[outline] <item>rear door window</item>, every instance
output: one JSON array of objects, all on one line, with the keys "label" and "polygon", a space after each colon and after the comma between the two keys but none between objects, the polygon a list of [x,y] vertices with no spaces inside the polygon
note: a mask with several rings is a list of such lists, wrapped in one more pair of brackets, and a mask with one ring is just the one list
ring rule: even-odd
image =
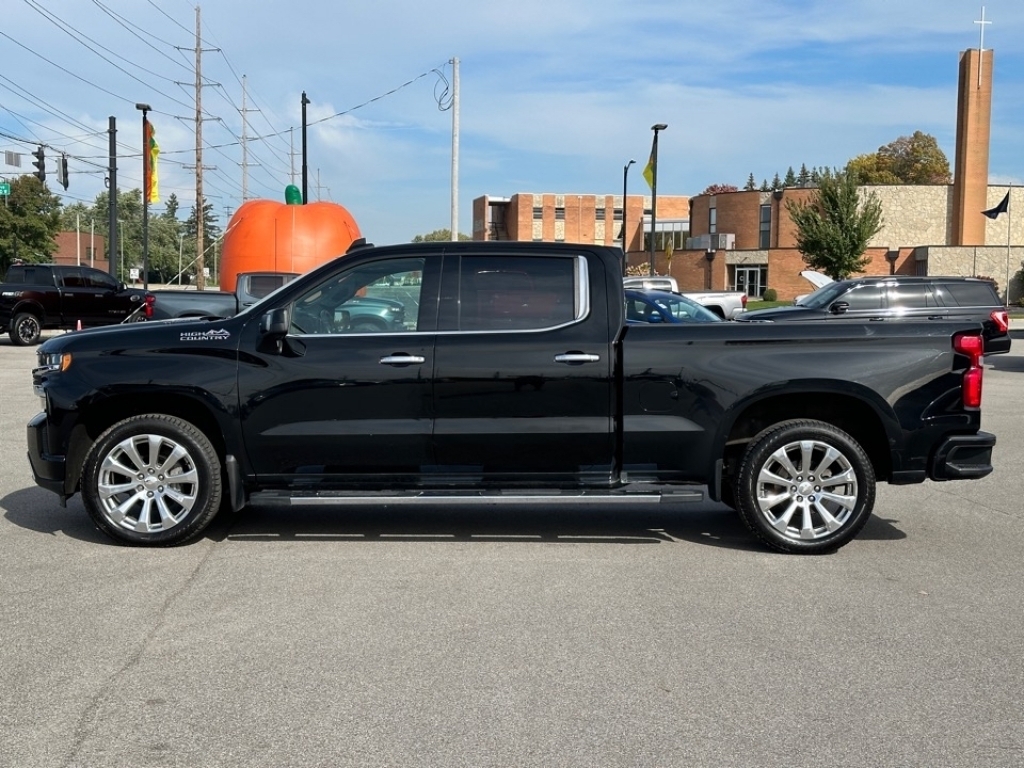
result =
[{"label": "rear door window", "polygon": [[459,309],[458,328],[465,331],[536,330],[567,324],[577,318],[576,295],[576,259],[572,257],[467,256],[462,257],[459,279]]},{"label": "rear door window", "polygon": [[894,310],[925,309],[939,306],[929,285],[924,283],[890,285],[887,294],[889,308]]}]

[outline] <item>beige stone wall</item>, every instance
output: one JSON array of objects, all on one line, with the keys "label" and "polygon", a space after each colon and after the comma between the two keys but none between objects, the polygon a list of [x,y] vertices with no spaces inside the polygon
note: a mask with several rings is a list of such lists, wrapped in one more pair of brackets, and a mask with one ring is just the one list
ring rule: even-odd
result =
[{"label": "beige stone wall", "polygon": [[[1006,299],[1006,286],[1008,277],[1010,288],[1009,301],[1014,304],[1022,298],[1022,286],[1016,276],[1021,271],[1024,258],[1024,247],[1016,246],[1012,247],[990,245],[984,246],[932,247],[919,249],[927,258],[927,270],[929,275],[979,276],[993,278],[996,282],[1001,298]],[[999,219],[1006,219],[1005,215]]]},{"label": "beige stone wall", "polygon": [[861,187],[865,196],[874,192],[882,205],[883,217],[882,229],[868,244],[873,247],[896,247],[910,245],[942,245],[947,244],[950,228],[952,205],[952,187],[947,185],[923,186],[896,185],[892,186],[871,186]]},{"label": "beige stone wall", "polygon": [[994,208],[1001,202],[1008,191],[1010,191],[1010,200],[1008,212],[1000,215],[994,221],[985,217],[985,241],[987,246],[1005,246],[1007,242],[1007,228],[1010,227],[1010,245],[1024,243],[1024,187],[989,186],[987,197],[986,210]]}]

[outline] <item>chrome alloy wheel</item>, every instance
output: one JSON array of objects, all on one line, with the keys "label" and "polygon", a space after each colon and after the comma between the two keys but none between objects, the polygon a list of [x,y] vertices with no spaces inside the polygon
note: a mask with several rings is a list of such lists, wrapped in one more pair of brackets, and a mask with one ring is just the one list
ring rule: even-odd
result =
[{"label": "chrome alloy wheel", "polygon": [[139,434],[119,442],[103,457],[98,475],[98,497],[103,515],[113,526],[141,533],[165,531],[179,524],[189,515],[199,496],[199,478],[195,461],[183,445],[165,436],[156,434]]},{"label": "chrome alloy wheel", "polygon": [[785,444],[770,454],[759,470],[756,483],[756,500],[760,513],[775,530],[790,539],[813,540],[828,536],[844,526],[855,512],[858,498],[858,477],[849,459],[832,445],[815,440],[800,440]]}]

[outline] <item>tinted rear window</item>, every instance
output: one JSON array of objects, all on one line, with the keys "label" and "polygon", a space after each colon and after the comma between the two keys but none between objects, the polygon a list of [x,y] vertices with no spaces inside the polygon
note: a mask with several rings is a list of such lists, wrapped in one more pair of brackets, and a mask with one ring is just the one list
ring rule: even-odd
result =
[{"label": "tinted rear window", "polygon": [[49,267],[39,266],[18,265],[10,267],[5,278],[5,282],[32,285],[49,286],[53,285],[52,273]]},{"label": "tinted rear window", "polygon": [[248,293],[252,296],[258,299],[263,298],[292,279],[291,275],[252,275],[248,277]]},{"label": "tinted rear window", "polygon": [[895,309],[925,308],[938,306],[929,285],[921,283],[891,285],[888,290],[888,297],[889,307]]},{"label": "tinted rear window", "polygon": [[948,305],[966,307],[979,306],[984,307],[995,306],[1001,304],[997,295],[991,284],[983,281],[964,281],[966,282],[945,283],[937,287],[941,289],[944,298]]}]

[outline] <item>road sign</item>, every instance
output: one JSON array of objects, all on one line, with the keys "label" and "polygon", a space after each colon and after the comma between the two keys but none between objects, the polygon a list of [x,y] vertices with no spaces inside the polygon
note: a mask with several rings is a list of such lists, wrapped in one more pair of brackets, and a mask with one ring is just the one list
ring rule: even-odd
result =
[{"label": "road sign", "polygon": [[9,182],[4,181],[0,183],[0,196],[9,196],[11,190]]}]

